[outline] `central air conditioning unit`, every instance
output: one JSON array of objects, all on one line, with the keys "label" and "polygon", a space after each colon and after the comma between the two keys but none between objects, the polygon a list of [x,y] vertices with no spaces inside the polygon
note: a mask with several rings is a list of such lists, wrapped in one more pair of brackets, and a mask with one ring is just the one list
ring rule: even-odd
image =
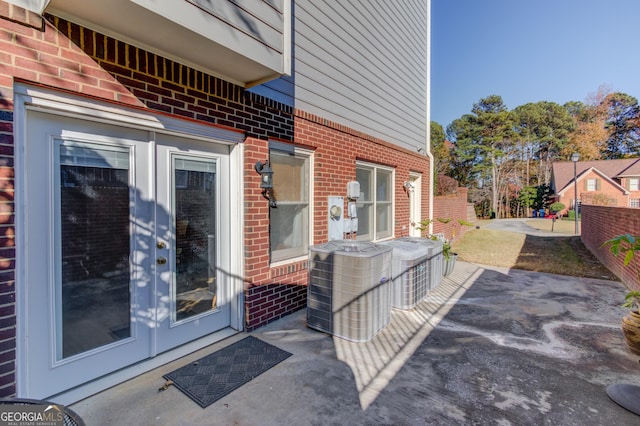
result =
[{"label": "central air conditioning unit", "polygon": [[383,246],[368,242],[361,242],[350,240],[336,240],[309,248],[309,277],[307,307],[307,326],[347,340],[358,342],[368,341],[389,324],[390,318],[389,282],[391,275],[391,247]]},{"label": "central air conditioning unit", "polygon": [[430,289],[430,278],[429,249],[424,245],[408,241],[392,240],[379,243],[392,248],[392,277],[390,302],[392,308],[403,309],[411,309],[424,298]]},{"label": "central air conditioning unit", "polygon": [[425,247],[428,252],[427,262],[426,264],[428,268],[428,290],[431,290],[435,288],[442,282],[444,270],[444,259],[443,248],[444,242],[441,240],[433,240],[428,238],[414,237],[402,237],[397,239],[397,241],[407,242]]}]

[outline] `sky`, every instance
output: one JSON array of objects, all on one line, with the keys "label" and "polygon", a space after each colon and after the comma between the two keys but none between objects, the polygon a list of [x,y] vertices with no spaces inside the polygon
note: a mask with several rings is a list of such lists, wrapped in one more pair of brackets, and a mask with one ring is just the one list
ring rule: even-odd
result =
[{"label": "sky", "polygon": [[473,104],[491,95],[499,95],[509,110],[530,102],[551,101],[561,105],[569,101],[585,101],[602,86],[611,92],[623,92],[640,100],[640,0],[431,0],[431,93],[430,103],[431,119],[446,128],[452,121],[471,112]]}]

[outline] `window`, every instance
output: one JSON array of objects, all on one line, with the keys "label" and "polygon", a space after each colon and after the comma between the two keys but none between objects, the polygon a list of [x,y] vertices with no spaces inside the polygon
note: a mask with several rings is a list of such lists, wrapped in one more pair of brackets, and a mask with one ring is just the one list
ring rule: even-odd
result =
[{"label": "window", "polygon": [[359,240],[378,240],[393,236],[393,169],[375,165],[365,164],[357,164],[356,169],[356,179],[360,184],[360,188],[361,194],[357,201],[358,227],[358,231],[357,235]]},{"label": "window", "polygon": [[630,207],[635,208],[640,208],[640,199],[630,199]]},{"label": "window", "polygon": [[270,239],[271,261],[276,262],[307,255],[311,230],[310,221],[310,172],[311,152],[297,149],[292,146],[279,143],[270,143],[270,164],[274,172],[273,177],[274,196],[277,202],[277,208],[270,208]]},{"label": "window", "polygon": [[640,189],[640,178],[630,178],[628,179],[629,185],[628,189],[631,191],[639,191]]},{"label": "window", "polygon": [[585,188],[583,188],[587,191],[596,191],[600,189],[600,179],[592,178],[585,180]]}]

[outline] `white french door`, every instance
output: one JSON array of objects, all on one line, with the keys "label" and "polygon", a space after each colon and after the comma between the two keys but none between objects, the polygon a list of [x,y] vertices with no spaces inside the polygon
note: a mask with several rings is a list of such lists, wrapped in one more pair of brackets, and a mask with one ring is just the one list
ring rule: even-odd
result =
[{"label": "white french door", "polygon": [[230,219],[228,184],[223,184],[229,174],[228,147],[223,145],[211,146],[203,142],[186,141],[182,138],[159,135],[157,139],[157,156],[156,241],[156,306],[157,316],[155,352],[161,352],[215,331],[229,325],[230,303],[225,274],[229,272],[229,227],[224,225],[229,223]]},{"label": "white french door", "polygon": [[26,366],[23,385],[29,397],[44,398],[85,383],[231,325],[230,290],[227,278],[230,267],[229,146],[35,111],[28,111],[24,163],[24,277],[25,311],[20,317],[24,324]]}]

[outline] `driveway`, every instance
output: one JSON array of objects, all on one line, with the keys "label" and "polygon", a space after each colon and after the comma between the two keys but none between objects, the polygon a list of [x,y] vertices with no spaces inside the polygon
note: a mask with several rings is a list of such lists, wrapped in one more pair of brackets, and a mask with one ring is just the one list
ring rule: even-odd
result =
[{"label": "driveway", "polygon": [[639,425],[640,418],[611,401],[604,392],[607,385],[622,382],[640,385],[638,358],[626,350],[619,326],[624,310],[619,306],[625,292],[619,282],[484,267],[458,261],[455,271],[412,310],[392,310],[391,323],[367,343],[353,343],[307,328],[304,310],[249,333],[294,355],[205,409],[201,408],[174,387],[159,393],[163,374],[243,338],[248,333],[241,333],[201,351],[72,405],[89,425],[364,425]]},{"label": "driveway", "polygon": [[527,222],[533,220],[553,220],[551,219],[542,219],[520,218],[516,218],[512,219],[495,219],[483,226],[483,228],[528,234],[529,235],[544,237],[566,237],[572,235],[569,235],[557,232],[548,232],[539,230],[528,225]]}]

